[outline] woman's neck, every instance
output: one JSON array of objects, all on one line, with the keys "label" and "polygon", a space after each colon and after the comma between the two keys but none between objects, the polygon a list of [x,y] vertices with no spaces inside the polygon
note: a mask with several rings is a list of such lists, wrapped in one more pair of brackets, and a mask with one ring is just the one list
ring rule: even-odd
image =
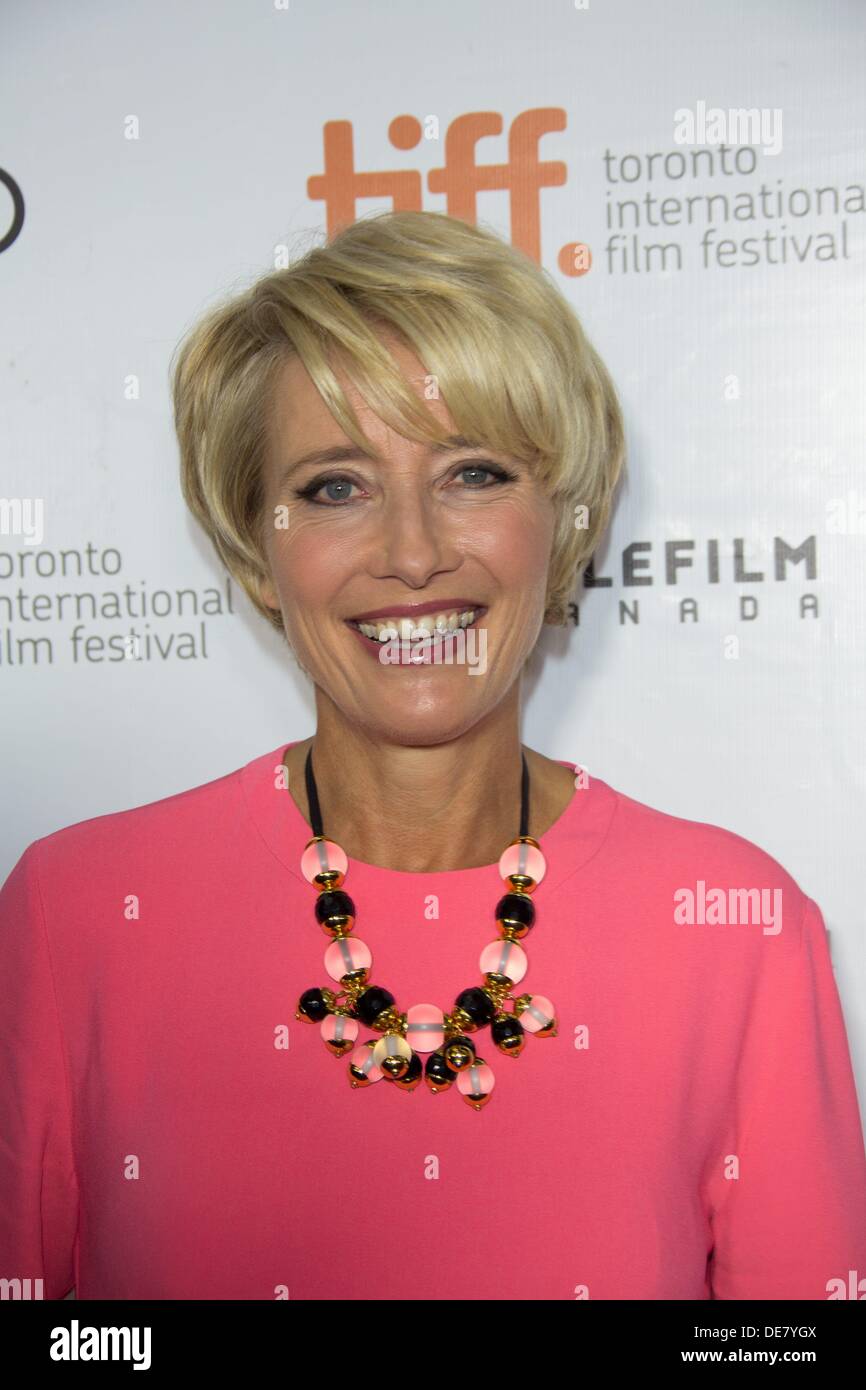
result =
[{"label": "woman's neck", "polygon": [[339,844],[350,858],[384,868],[421,873],[477,867],[496,862],[507,844],[520,832],[521,751],[525,752],[530,779],[530,833],[540,838],[565,809],[575,789],[570,770],[521,745],[517,724],[475,729],[452,741],[430,746],[409,746],[374,740],[364,733],[320,714],[317,733],[286,751],[290,793],[309,824],[304,768],[310,746],[325,835]]}]

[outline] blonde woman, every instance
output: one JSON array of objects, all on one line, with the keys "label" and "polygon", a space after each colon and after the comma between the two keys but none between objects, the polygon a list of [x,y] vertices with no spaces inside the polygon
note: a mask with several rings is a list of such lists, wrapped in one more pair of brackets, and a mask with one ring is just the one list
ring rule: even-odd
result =
[{"label": "blonde woman", "polygon": [[[866,1161],[846,1034],[820,910],[779,863],[739,835],[642,805],[570,762],[523,746],[520,735],[521,673],[544,623],[563,623],[566,602],[606,525],[624,455],[621,413],[608,373],[548,275],[493,234],[439,214],[395,213],[362,220],[207,315],[182,344],[173,374],[184,496],[227,567],[306,672],[315,693],[316,724],[224,776],[214,748],[214,779],[176,796],[60,829],[28,846],[2,890],[3,1037],[1,1274],[44,1279],[45,1296],[123,1299],[829,1299],[866,1260]],[[710,885],[716,916],[690,927],[682,885]],[[722,908],[755,895],[774,912],[731,926]]]}]

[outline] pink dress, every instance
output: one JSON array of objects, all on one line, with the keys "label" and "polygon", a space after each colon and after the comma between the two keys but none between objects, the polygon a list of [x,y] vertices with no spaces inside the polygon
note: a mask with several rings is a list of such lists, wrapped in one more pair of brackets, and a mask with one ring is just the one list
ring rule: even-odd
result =
[{"label": "pink dress", "polygon": [[[71,825],[30,844],[0,892],[0,1278],[43,1279],[44,1298],[61,1298],[74,1283],[80,1299],[843,1299],[866,1294],[866,1158],[845,1028],[820,911],[775,859],[735,833],[651,809],[592,777],[541,841],[549,871],[534,896],[538,919],[524,942],[530,970],[518,990],[548,995],[557,1007],[558,1035],[528,1038],[519,1059],[500,1054],[485,1027],[474,1038],[497,1079],[489,1104],[477,1112],[457,1092],[401,1091],[387,1079],[360,1090],[349,1086],[346,1061],[327,1052],[318,1025],[295,1020],[298,997],[312,985],[332,985],[322,962],[329,941],[313,916],[316,893],[298,867],[310,829],[276,775],[284,745],[221,778],[151,804]],[[357,906],[355,934],[373,950],[372,981],[391,990],[401,1011],[422,1002],[450,1009],[461,990],[480,984],[479,953],[497,936],[493,912],[504,889],[495,866],[431,873],[392,872],[351,860],[345,887]]]}]

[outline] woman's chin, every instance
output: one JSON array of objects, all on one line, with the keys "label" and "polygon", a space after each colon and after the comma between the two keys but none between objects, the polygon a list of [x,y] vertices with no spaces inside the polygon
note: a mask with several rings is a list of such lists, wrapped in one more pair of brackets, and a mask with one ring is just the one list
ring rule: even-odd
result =
[{"label": "woman's chin", "polygon": [[481,713],[472,702],[431,698],[429,702],[414,702],[410,708],[404,701],[377,703],[374,709],[349,712],[352,722],[362,725],[370,734],[386,743],[416,747],[433,746],[459,738],[478,722]]}]

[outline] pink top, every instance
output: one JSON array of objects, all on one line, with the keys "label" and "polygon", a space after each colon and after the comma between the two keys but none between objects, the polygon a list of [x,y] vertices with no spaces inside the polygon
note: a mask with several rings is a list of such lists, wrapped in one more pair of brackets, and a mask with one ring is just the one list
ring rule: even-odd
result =
[{"label": "pink top", "polygon": [[[475,1112],[458,1093],[402,1092],[387,1079],[355,1091],[314,1025],[294,1019],[298,997],[310,986],[332,984],[322,964],[328,940],[314,916],[315,891],[298,870],[310,829],[276,775],[285,744],[222,778],[148,805],[68,826],[29,845],[0,893],[0,1049],[0,1278],[43,1279],[45,1298],[60,1298],[74,1283],[81,1299],[813,1299],[854,1296],[866,1270],[866,1159],[846,1035],[821,912],[773,858],[735,833],[652,810],[594,777],[541,840],[549,871],[536,893],[537,922],[524,942],[530,970],[519,988],[551,997],[559,1020],[557,1037],[528,1037],[519,1059],[500,1054],[486,1027],[474,1036],[497,1081],[488,1106]],[[434,873],[392,872],[351,860],[345,888],[357,905],[356,935],[373,950],[373,981],[390,989],[400,1010],[425,1001],[449,1009],[460,990],[480,984],[479,953],[496,935],[493,912],[503,889],[495,866]],[[725,924],[713,920],[711,889],[764,889],[763,914]],[[696,921],[678,921],[676,890],[693,889]]]}]

